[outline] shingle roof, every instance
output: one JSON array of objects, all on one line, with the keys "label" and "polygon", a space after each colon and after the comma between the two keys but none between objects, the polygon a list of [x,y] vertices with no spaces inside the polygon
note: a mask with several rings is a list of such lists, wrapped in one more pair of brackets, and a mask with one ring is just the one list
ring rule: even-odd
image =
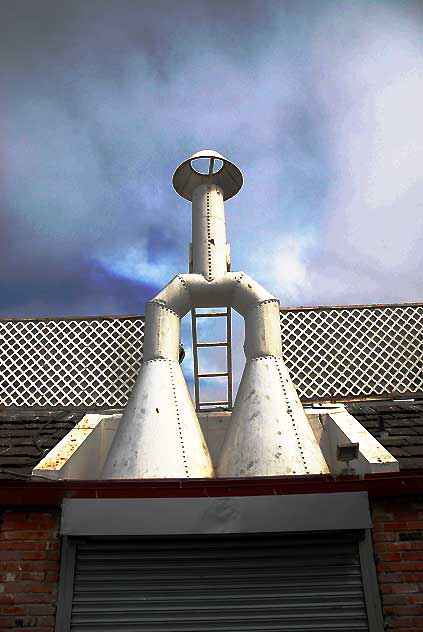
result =
[{"label": "shingle roof", "polygon": [[423,468],[423,399],[414,401],[395,401],[391,402],[381,401],[354,402],[345,404],[348,411],[394,456],[398,459],[401,469],[418,469]]},{"label": "shingle roof", "polygon": [[[30,475],[33,468],[43,457],[50,450],[82,419],[84,412],[55,411],[29,412],[0,412],[0,480]],[[384,401],[350,402],[345,404],[348,411],[399,460],[401,469],[423,469],[423,400],[414,401],[390,402]]]},{"label": "shingle roof", "polygon": [[68,411],[48,411],[40,413],[29,412],[0,412],[0,479],[7,479],[30,475],[34,465],[38,463],[48,451],[52,449],[74,426],[83,417],[83,413],[72,413]]}]

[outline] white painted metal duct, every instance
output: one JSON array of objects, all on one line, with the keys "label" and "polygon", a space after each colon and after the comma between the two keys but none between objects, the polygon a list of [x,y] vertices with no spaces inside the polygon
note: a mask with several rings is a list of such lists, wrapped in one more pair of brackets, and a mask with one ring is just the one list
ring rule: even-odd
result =
[{"label": "white painted metal duct", "polygon": [[[231,306],[243,316],[245,321],[245,352],[247,361],[218,467],[218,476],[264,476],[326,473],[328,468],[283,362],[280,329],[279,301],[244,272],[228,272],[224,206],[223,201],[235,195],[242,186],[242,176],[237,167],[215,152],[207,150],[193,156],[176,170],[173,181],[176,191],[183,197],[192,201],[193,226],[192,273],[176,275],[146,306],[143,365],[115,438],[103,472],[104,478],[172,478],[213,476],[213,468],[178,361],[180,320],[191,308]],[[206,160],[206,169],[200,172],[193,168],[197,160]]]}]

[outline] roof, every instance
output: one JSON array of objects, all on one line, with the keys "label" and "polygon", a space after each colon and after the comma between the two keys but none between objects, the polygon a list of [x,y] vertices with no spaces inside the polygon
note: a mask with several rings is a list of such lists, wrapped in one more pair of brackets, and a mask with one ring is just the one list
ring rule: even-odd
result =
[{"label": "roof", "polygon": [[31,412],[0,412],[0,479],[6,479],[30,476],[33,468],[74,426],[83,417],[83,413],[74,413],[67,411],[59,411],[38,413],[30,411]]},{"label": "roof", "polygon": [[[44,412],[0,412],[0,479],[24,478],[29,477],[33,468],[83,417],[83,412],[56,411]],[[373,401],[346,402],[346,408],[399,462],[401,470],[423,469],[423,400],[411,401]]]},{"label": "roof", "polygon": [[413,401],[374,401],[345,403],[347,410],[385,447],[399,462],[401,470],[423,468],[423,399]]}]

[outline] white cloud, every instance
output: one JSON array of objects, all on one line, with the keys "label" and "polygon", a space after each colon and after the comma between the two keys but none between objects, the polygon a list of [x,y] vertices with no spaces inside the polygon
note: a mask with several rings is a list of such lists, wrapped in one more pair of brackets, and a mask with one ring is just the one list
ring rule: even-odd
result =
[{"label": "white cloud", "polygon": [[255,251],[252,257],[252,266],[269,290],[276,294],[282,305],[297,304],[311,291],[311,271],[308,264],[308,260],[318,245],[313,234],[309,233],[293,233],[283,237],[276,238],[261,250]]},{"label": "white cloud", "polygon": [[[315,51],[321,65],[327,65],[327,75],[316,78],[316,93],[329,111],[328,123],[331,142],[329,149],[334,172],[323,209],[320,254],[309,264],[313,290],[310,296],[311,302],[403,302],[421,300],[423,296],[423,244],[423,174],[423,128],[421,124],[421,105],[423,101],[422,58],[418,23],[413,25],[404,14],[389,5],[383,10],[374,6],[364,22],[358,24],[356,12],[338,13],[332,22],[333,29],[316,34]],[[345,33],[352,16],[355,26],[352,37],[345,46]]]},{"label": "white cloud", "polygon": [[142,241],[135,246],[128,247],[124,250],[112,255],[102,256],[98,257],[98,260],[116,275],[132,280],[141,281],[146,284],[151,285],[162,286],[173,278],[177,272],[177,262],[173,261],[167,257],[163,257],[159,260],[149,261],[147,253],[147,248]]}]

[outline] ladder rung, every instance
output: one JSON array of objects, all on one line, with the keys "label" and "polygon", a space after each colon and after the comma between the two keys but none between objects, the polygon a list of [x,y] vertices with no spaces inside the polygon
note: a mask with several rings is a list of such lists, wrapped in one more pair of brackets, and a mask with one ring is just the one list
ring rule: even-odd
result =
[{"label": "ladder rung", "polygon": [[199,402],[198,405],[199,407],[203,406],[222,405],[228,405],[228,401],[217,401],[213,402]]},{"label": "ladder rung", "polygon": [[[193,351],[194,375],[194,383],[196,410],[213,410],[213,407],[222,407],[226,410],[232,410],[232,367],[231,344],[231,308],[226,306],[219,308],[224,311],[205,312],[197,313],[196,307],[191,309],[192,323]],[[214,318],[223,316],[226,320],[226,341],[204,342],[198,342],[197,337],[197,318]],[[199,373],[198,348],[212,348],[214,347],[222,347],[226,348],[226,371],[222,371],[211,373]],[[223,378],[227,383],[227,400],[223,401],[209,402],[200,402],[200,378],[213,378],[215,377]]]},{"label": "ladder rung", "polygon": [[219,377],[224,377],[228,376],[228,372],[216,372],[214,373],[208,373],[198,374],[199,379],[200,378]]},{"label": "ladder rung", "polygon": [[212,313],[195,313],[195,317],[197,318],[208,317],[217,317],[226,316],[229,314],[226,312],[214,312]]}]

